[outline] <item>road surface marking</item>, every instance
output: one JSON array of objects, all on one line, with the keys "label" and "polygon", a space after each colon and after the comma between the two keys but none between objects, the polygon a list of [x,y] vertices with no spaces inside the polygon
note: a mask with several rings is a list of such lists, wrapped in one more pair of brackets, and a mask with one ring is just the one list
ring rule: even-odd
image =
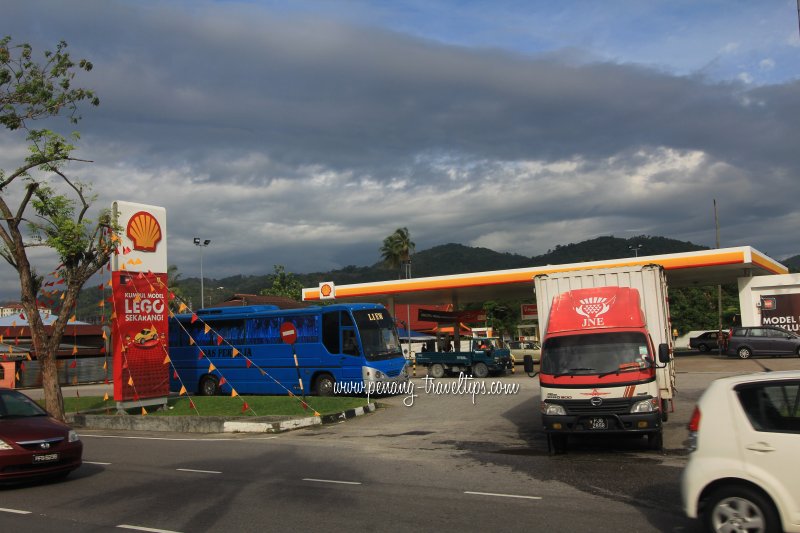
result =
[{"label": "road surface marking", "polygon": [[83,461],[83,464],[101,465],[105,466],[110,465],[113,463],[105,462],[97,462],[87,461]]},{"label": "road surface marking", "polygon": [[198,473],[219,474],[223,473],[220,471],[200,470],[194,469],[190,469],[178,468],[177,471],[187,472]]},{"label": "road surface marking", "polygon": [[508,494],[492,493],[482,492],[464,491],[465,494],[477,495],[498,497],[502,497],[524,499],[541,500],[543,497],[520,495]]},{"label": "road surface marking", "polygon": [[150,532],[155,533],[180,533],[175,531],[162,529],[151,528],[133,525],[122,524],[116,526],[117,528],[130,529],[134,530]]},{"label": "road surface marking", "polygon": [[0,508],[0,512],[3,512],[17,514],[30,514],[33,512],[29,511],[20,510],[5,508]]},{"label": "road surface marking", "polygon": [[175,438],[153,437],[129,436],[103,435],[78,434],[82,438],[86,437],[101,438],[134,439],[143,440],[181,441],[206,441],[210,442],[221,441],[234,441],[257,440],[268,440],[277,439],[277,436],[250,438]]},{"label": "road surface marking", "polygon": [[319,479],[309,478],[304,478],[301,480],[312,482],[328,483],[339,484],[356,485],[360,485],[363,483],[359,482],[346,481],[332,480]]}]

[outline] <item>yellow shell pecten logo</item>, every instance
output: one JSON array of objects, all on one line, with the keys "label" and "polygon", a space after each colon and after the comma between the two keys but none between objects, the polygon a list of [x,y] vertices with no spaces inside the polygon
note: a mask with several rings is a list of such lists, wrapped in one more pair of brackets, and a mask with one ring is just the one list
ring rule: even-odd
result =
[{"label": "yellow shell pecten logo", "polygon": [[142,211],[133,215],[128,222],[127,231],[127,235],[133,243],[135,250],[154,252],[158,243],[162,237],[161,228],[156,218],[149,212]]}]

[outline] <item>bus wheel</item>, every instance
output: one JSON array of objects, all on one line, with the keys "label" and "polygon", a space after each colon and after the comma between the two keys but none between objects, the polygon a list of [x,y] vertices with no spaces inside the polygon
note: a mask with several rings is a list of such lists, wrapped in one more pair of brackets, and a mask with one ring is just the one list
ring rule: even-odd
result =
[{"label": "bus wheel", "polygon": [[200,384],[199,393],[203,396],[213,396],[219,394],[219,386],[218,382],[215,377],[211,376],[206,376],[202,378]]},{"label": "bus wheel", "polygon": [[443,364],[436,363],[430,366],[430,373],[433,378],[442,378],[445,374],[445,370]]},{"label": "bus wheel", "polygon": [[333,396],[334,392],[334,386],[335,380],[331,375],[327,374],[320,374],[316,379],[314,385],[314,391],[317,396]]},{"label": "bus wheel", "polygon": [[488,367],[483,362],[478,362],[472,366],[472,373],[474,377],[479,378],[484,378],[488,376]]}]

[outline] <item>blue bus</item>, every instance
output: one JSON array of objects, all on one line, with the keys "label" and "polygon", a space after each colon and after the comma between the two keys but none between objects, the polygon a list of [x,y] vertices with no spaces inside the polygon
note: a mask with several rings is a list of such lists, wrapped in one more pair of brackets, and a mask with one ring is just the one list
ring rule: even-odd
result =
[{"label": "blue bus", "polygon": [[[169,319],[169,354],[174,370],[171,374],[171,390],[179,390],[181,386],[202,395],[229,394],[233,388],[237,393],[278,395],[312,393],[322,396],[329,396],[344,389],[349,393],[373,392],[403,385],[408,381],[406,362],[392,317],[385,307],[375,304],[337,304],[329,306],[292,309],[282,309],[269,305],[208,308],[197,311],[196,315],[182,314]],[[281,325],[288,321],[294,324],[298,336],[293,346],[282,342]],[[296,353],[303,386],[301,391],[294,357]]]}]

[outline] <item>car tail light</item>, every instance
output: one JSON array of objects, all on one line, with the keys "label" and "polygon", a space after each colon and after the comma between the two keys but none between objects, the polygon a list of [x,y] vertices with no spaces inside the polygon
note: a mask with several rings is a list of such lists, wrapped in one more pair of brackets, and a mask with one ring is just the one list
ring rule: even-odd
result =
[{"label": "car tail light", "polygon": [[689,431],[688,442],[687,447],[689,452],[694,452],[697,448],[697,431],[698,433],[701,417],[701,413],[698,406],[695,406],[694,410],[691,417],[690,421],[687,426],[687,428]]},{"label": "car tail light", "polygon": [[699,430],[700,419],[701,417],[701,413],[698,406],[695,406],[693,413],[687,427],[689,431],[695,432]]}]

